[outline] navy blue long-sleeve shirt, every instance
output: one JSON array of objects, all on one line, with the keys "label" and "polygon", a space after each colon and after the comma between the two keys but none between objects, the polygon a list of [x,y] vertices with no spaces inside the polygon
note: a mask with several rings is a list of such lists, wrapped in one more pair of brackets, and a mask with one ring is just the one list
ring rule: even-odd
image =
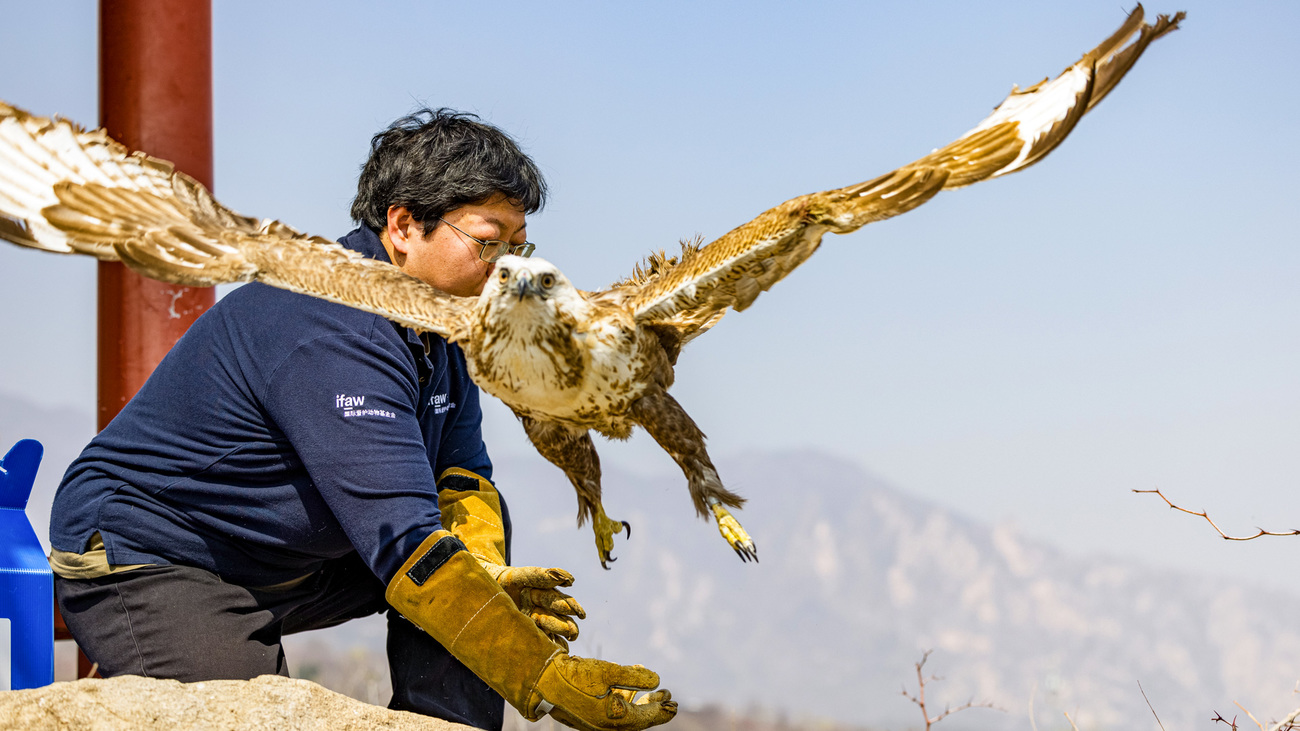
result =
[{"label": "navy blue long-sleeve shirt", "polygon": [[[51,517],[51,546],[62,551],[84,552],[94,531],[101,533],[110,565],[172,563],[203,568],[242,585],[265,586],[293,579],[316,570],[323,561],[355,551],[385,583],[426,536],[441,527],[434,478],[450,467],[462,467],[491,479],[491,464],[481,437],[478,389],[469,378],[462,351],[433,334],[419,335],[380,317],[344,306],[254,283],[230,293],[194,323],[132,400],[71,465],[57,493]],[[362,226],[340,242],[373,258],[389,260],[377,235]]]}]

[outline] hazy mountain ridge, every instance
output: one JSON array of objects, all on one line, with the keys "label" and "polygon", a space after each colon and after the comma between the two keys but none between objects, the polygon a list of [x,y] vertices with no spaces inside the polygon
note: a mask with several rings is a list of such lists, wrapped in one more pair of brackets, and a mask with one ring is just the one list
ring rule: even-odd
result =
[{"label": "hazy mountain ridge", "polygon": [[[531,561],[530,545],[547,543],[544,555],[580,575],[574,590],[591,611],[577,652],[599,649],[608,659],[642,662],[661,671],[665,684],[690,697],[741,707],[757,705],[856,723],[894,726],[911,724],[914,711],[898,693],[902,682],[914,687],[913,664],[925,648],[936,650],[927,669],[946,678],[931,691],[933,698],[958,704],[973,696],[1011,710],[1008,716],[980,710],[962,714],[961,727],[1027,728],[1031,695],[1040,728],[1063,727],[1065,710],[1083,727],[1125,728],[1149,712],[1136,686],[1139,680],[1166,722],[1179,727],[1204,726],[1211,708],[1228,709],[1235,699],[1258,713],[1285,712],[1300,670],[1300,633],[1286,621],[1300,610],[1300,597],[1150,568],[1135,560],[1075,557],[1024,537],[1009,526],[988,527],[897,491],[849,463],[821,454],[779,454],[720,459],[720,474],[753,501],[740,515],[759,545],[760,565],[739,565],[711,526],[672,513],[675,502],[686,503],[684,480],[670,473],[652,480],[619,473],[607,475],[606,505],[611,515],[632,519],[635,538],[615,548],[621,559],[607,577],[591,572],[588,542],[534,534],[517,514],[550,512],[545,506],[517,507],[564,478],[543,466],[499,465],[497,480],[516,508],[518,562]],[[657,494],[669,486],[662,509],[618,516],[629,494]],[[545,489],[523,491],[511,483],[527,472]]]},{"label": "hazy mountain ridge", "polygon": [[[573,592],[589,611],[574,653],[649,665],[688,709],[714,704],[876,727],[916,727],[916,710],[898,692],[903,684],[915,689],[913,665],[925,648],[936,650],[926,669],[945,678],[928,690],[935,707],[975,699],[993,701],[1010,713],[974,709],[944,723],[955,728],[1027,728],[1031,696],[1039,729],[1064,728],[1063,709],[1083,728],[1130,728],[1150,717],[1136,683],[1140,682],[1168,728],[1210,728],[1210,709],[1228,711],[1235,699],[1261,717],[1286,713],[1300,669],[1300,634],[1288,621],[1300,611],[1300,599],[1287,593],[1145,567],[1140,558],[1078,557],[1025,537],[1009,526],[987,526],[893,489],[848,462],[814,452],[740,456],[718,460],[724,480],[752,500],[738,515],[756,539],[762,563],[742,565],[710,525],[694,517],[681,473],[634,474],[607,468],[605,502],[610,515],[633,523],[632,539],[617,538],[613,571],[600,571],[588,526],[575,531],[573,491],[559,471],[535,457],[499,460],[495,480],[507,496],[515,524],[515,562],[568,567],[579,578]],[[94,431],[90,412],[36,408],[13,396],[0,396],[0,450],[22,437],[40,438],[48,449],[29,512],[41,534],[50,497],[63,471]],[[314,665],[317,678],[354,676],[365,663],[365,695],[382,696],[383,623],[378,618],[286,641],[294,666]]]},{"label": "hazy mountain ridge", "polygon": [[44,453],[28,505],[27,514],[44,546],[48,551],[48,517],[54,493],[68,466],[79,454],[95,433],[94,415],[92,409],[56,408],[35,405],[15,394],[0,391],[0,457],[20,439],[37,439],[44,447]]}]

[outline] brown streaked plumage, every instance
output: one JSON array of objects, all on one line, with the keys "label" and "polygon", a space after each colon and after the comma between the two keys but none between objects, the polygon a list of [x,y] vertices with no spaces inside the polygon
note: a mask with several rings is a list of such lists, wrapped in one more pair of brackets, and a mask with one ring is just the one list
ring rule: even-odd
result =
[{"label": "brown streaked plumage", "polygon": [[328,240],[307,236],[277,222],[243,217],[223,207],[201,185],[161,161],[127,150],[100,130],[88,132],[66,121],[35,117],[0,101],[0,237],[27,247],[120,260],[149,277],[190,286],[254,280],[376,313],[408,327],[438,334],[462,346],[475,382],[513,408],[538,451],[567,474],[578,493],[579,523],[592,519],[602,564],[609,559],[613,536],[627,525],[607,518],[601,504],[600,465],[589,431],[625,439],[637,425],[647,430],[682,468],[698,513],[712,511],[725,538],[744,559],[756,558],[754,544],[726,507],[739,507],[744,499],[723,487],[704,446],[704,435],[669,392],[681,347],[716,324],[728,309],[742,310],[816,251],[825,233],[846,233],[917,208],[939,192],[1022,170],[1040,160],[1064,140],[1081,118],[1115,87],[1150,43],[1179,26],[1183,13],[1147,24],[1140,4],[1117,32],[1055,78],[1013,92],[989,117],[956,141],[890,173],[857,185],[801,196],[774,207],[709,244],[685,243],[679,256],[653,254],[626,279],[601,292],[580,292],[552,264],[538,258],[503,257],[481,296],[469,299],[446,294],[385,263],[367,259]]}]

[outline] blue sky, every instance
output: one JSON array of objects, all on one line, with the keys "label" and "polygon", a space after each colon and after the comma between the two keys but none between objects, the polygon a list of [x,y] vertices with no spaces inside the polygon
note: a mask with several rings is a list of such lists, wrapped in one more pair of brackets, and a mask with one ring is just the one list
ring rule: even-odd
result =
[{"label": "blue sky", "polygon": [[[1188,10],[1184,29],[1156,43],[1120,87],[1044,162],[1021,174],[941,196],[917,211],[846,237],[828,237],[820,253],[746,312],[733,315],[682,354],[674,393],[707,432],[714,453],[806,447],[845,456],[905,488],[989,521],[1003,521],[1077,551],[1115,553],[1177,569],[1206,569],[1287,586],[1299,542],[1222,543],[1203,525],[1129,489],[1159,487],[1189,506],[1209,508],[1228,530],[1300,527],[1300,257],[1291,214],[1297,195],[1297,4],[1195,2],[1148,6],[1149,13]],[[791,196],[872,178],[948,142],[976,124],[1010,89],[1057,73],[1122,23],[1125,7],[1112,2],[892,3],[494,3],[487,7],[442,3],[217,2],[214,12],[216,192],[231,207],[331,237],[348,231],[347,209],[370,134],[421,103],[473,111],[514,134],[541,165],[553,188],[552,204],[529,222],[530,239],[580,287],[594,290],[624,275],[643,254],[699,233],[712,238]],[[94,395],[94,263],[4,247],[0,249],[0,390],[40,404],[92,407]],[[88,1],[7,6],[0,34],[0,98],[40,114],[58,113],[91,125],[97,120],[95,5]],[[606,462],[673,473],[673,465],[646,437],[600,448]],[[521,431],[503,408],[488,409],[488,445],[498,454],[529,451]]]}]

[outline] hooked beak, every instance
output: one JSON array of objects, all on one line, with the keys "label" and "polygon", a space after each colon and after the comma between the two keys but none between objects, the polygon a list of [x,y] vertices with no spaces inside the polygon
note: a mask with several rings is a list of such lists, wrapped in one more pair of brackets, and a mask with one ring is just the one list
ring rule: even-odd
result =
[{"label": "hooked beak", "polygon": [[528,272],[520,272],[515,275],[515,281],[511,282],[513,292],[520,301],[523,302],[525,295],[534,294],[541,298],[542,292],[542,287],[537,284],[533,279],[533,274]]},{"label": "hooked beak", "polygon": [[531,274],[527,272],[519,272],[516,276],[515,289],[519,301],[522,301],[525,295],[531,293],[535,294],[539,290],[534,285],[533,279]]}]

